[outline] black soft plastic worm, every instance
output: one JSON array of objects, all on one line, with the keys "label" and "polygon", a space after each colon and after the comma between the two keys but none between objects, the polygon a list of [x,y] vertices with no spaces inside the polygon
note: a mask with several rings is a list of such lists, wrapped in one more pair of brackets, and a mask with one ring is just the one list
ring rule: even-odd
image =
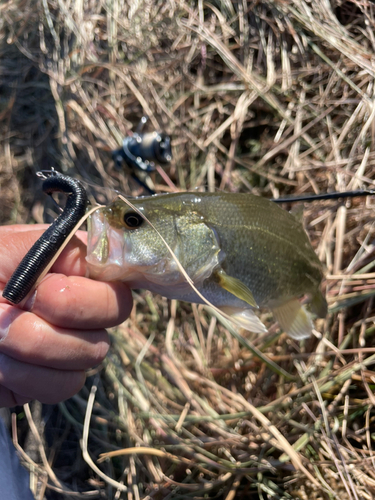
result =
[{"label": "black soft plastic worm", "polygon": [[43,234],[35,243],[25,256],[15,271],[6,285],[2,295],[9,301],[15,304],[20,303],[27,295],[31,290],[46,267],[50,262],[66,238],[71,232],[85,213],[87,205],[87,195],[85,189],[79,181],[52,170],[43,183],[43,191],[47,194],[51,195],[56,192],[61,192],[68,195],[65,207],[63,211]]}]

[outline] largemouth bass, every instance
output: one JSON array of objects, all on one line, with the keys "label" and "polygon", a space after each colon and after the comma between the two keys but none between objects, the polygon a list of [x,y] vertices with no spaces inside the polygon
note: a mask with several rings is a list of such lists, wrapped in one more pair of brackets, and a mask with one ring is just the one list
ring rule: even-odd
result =
[{"label": "largemouth bass", "polygon": [[143,288],[170,298],[196,303],[204,303],[181,273],[174,259],[155,229],[161,234],[172,250],[200,293],[215,306],[231,316],[235,323],[253,332],[265,332],[266,328],[254,312],[263,306],[272,310],[281,328],[294,338],[301,339],[309,336],[313,328],[311,316],[300,301],[308,299],[313,313],[322,318],[327,314],[327,305],[319,287],[323,276],[321,263],[317,257],[302,226],[295,217],[269,200],[249,194],[209,193],[177,193],[135,199],[130,201],[152,224],[154,228],[135,210],[119,199],[93,213],[89,221],[87,262],[90,277],[104,281],[120,280],[128,283],[131,288]]}]

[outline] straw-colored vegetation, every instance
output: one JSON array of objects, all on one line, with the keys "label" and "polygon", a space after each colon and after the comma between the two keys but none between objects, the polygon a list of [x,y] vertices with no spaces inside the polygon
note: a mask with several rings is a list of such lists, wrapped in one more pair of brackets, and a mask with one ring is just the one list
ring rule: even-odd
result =
[{"label": "straw-colored vegetation", "polygon": [[[251,192],[265,197],[373,187],[375,164],[374,134],[375,6],[370,0],[209,1],[159,0],[2,0],[0,7],[0,211],[1,223],[42,222],[44,199],[34,172],[52,167],[86,181],[92,199],[101,202],[112,198],[114,188],[135,196],[143,192],[126,171],[115,170],[110,154],[135,127],[143,114],[150,116],[148,128],[164,130],[173,136],[173,162],[152,176],[157,192],[191,189]],[[325,285],[331,312],[325,321],[316,322],[316,335],[300,345],[282,335],[270,315],[263,315],[270,332],[264,338],[243,332],[245,341],[228,325],[202,307],[171,301],[138,291],[131,319],[113,331],[113,345],[104,365],[89,375],[85,391],[55,408],[36,404],[17,414],[20,448],[25,464],[31,469],[35,498],[181,499],[190,498],[247,499],[375,499],[375,396],[374,299],[375,295],[373,197],[349,201],[304,203],[304,221],[313,245],[327,269]]]}]

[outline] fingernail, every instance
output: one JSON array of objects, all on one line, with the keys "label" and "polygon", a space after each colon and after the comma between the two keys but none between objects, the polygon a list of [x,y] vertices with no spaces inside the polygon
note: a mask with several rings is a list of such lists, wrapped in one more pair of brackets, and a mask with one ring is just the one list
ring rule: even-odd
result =
[{"label": "fingernail", "polygon": [[6,304],[0,304],[0,341],[4,340],[8,334],[11,325],[14,320],[23,312],[13,306]]}]

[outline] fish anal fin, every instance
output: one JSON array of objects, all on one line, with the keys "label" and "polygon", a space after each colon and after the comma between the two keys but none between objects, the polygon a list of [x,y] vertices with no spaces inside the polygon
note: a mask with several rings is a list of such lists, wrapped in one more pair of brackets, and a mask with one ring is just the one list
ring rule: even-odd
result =
[{"label": "fish anal fin", "polygon": [[237,297],[238,298],[244,301],[254,308],[259,308],[255,300],[251,291],[242,281],[227,274],[222,270],[216,271],[216,276],[217,282],[221,287]]},{"label": "fish anal fin", "polygon": [[325,318],[327,315],[328,309],[326,300],[321,291],[319,290],[312,298],[311,302],[310,303],[311,310],[317,317],[321,318]]},{"label": "fish anal fin", "polygon": [[233,322],[238,326],[254,333],[266,333],[267,331],[265,326],[256,315],[252,309],[242,309],[228,306],[218,307],[222,312],[230,316]]},{"label": "fish anal fin", "polygon": [[312,320],[310,315],[297,299],[293,299],[280,306],[271,308],[281,328],[292,338],[296,340],[301,340],[310,336],[312,332],[313,326]]}]

